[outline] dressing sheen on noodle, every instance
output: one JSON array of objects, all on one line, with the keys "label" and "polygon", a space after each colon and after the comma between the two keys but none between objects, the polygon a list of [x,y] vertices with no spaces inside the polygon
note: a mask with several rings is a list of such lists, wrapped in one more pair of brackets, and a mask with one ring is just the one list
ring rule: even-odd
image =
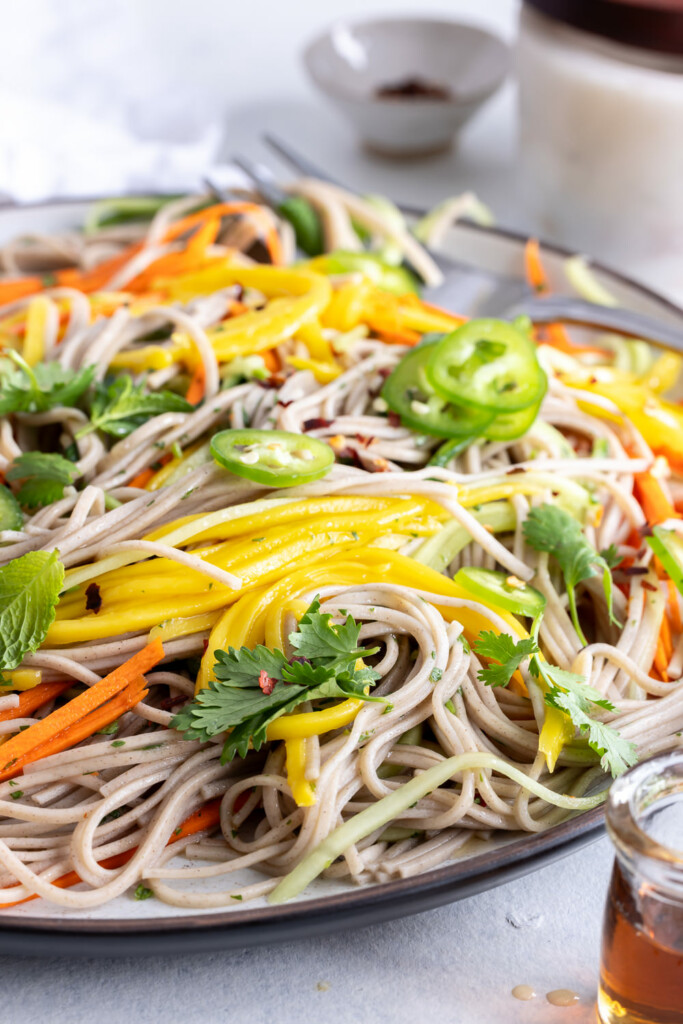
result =
[{"label": "dressing sheen on noodle", "polygon": [[[15,240],[0,252],[0,901],[5,907],[38,897],[75,910],[96,907],[128,891],[184,908],[222,908],[267,895],[275,903],[299,894],[318,875],[360,883],[413,876],[448,861],[472,840],[541,831],[603,800],[605,781],[639,759],[680,744],[683,725],[681,589],[683,585],[683,413],[667,398],[680,376],[680,356],[656,355],[640,342],[569,335],[560,324],[537,330],[528,322],[470,321],[421,301],[420,283],[437,284],[440,271],[395,211],[323,183],[296,182],[288,220],[252,200],[218,203],[206,197],[109,201],[95,206],[83,233]],[[526,275],[538,292],[549,288],[536,242],[526,250]],[[416,231],[426,241],[446,227],[437,212]]]}]

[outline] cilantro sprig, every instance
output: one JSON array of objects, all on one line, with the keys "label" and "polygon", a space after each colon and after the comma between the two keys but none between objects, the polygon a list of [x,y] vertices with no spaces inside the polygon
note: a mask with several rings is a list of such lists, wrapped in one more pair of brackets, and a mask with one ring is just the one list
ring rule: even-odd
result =
[{"label": "cilantro sprig", "polygon": [[147,390],[144,383],[134,384],[130,376],[122,375],[112,381],[97,384],[91,404],[90,418],[91,422],[80,430],[76,436],[81,437],[95,430],[99,430],[117,438],[125,437],[152,417],[167,412],[190,412],[195,408],[178,394],[165,390],[152,392]]},{"label": "cilantro sprig", "polygon": [[74,482],[81,475],[77,465],[57,453],[47,453],[35,451],[25,453],[15,459],[6,475],[8,481],[20,481],[16,496],[20,504],[28,508],[36,508],[48,505],[60,500],[64,494],[64,488]]},{"label": "cilantro sprig", "polygon": [[178,713],[170,724],[188,739],[207,740],[230,729],[223,748],[221,762],[225,763],[237,755],[245,757],[251,744],[257,751],[266,740],[267,725],[304,702],[323,698],[352,698],[370,700],[369,690],[379,677],[377,672],[363,664],[362,660],[380,649],[359,647],[360,626],[349,614],[342,624],[333,624],[331,614],[320,612],[320,603],[316,597],[288,639],[297,653],[290,659],[280,649],[271,650],[261,645],[216,652],[215,679]]},{"label": "cilantro sprig", "polygon": [[6,357],[0,358],[0,415],[20,412],[37,413],[44,412],[59,406],[73,406],[91,384],[94,374],[94,366],[78,371],[65,368],[56,361],[41,363],[30,366],[18,352],[9,351]]},{"label": "cilantro sprig", "polygon": [[514,673],[528,657],[530,674],[544,684],[546,705],[556,708],[568,716],[574,726],[587,736],[589,746],[600,755],[601,767],[616,777],[636,762],[636,749],[633,743],[624,739],[616,729],[594,718],[597,709],[615,711],[614,705],[597,690],[588,684],[584,677],[550,664],[539,657],[540,649],[534,636],[515,641],[509,634],[496,634],[491,630],[480,634],[473,647],[476,654],[493,660],[498,663],[479,670],[478,678],[488,686],[506,686]]},{"label": "cilantro sprig", "polygon": [[610,620],[620,626],[613,613],[613,586],[610,568],[614,563],[615,552],[610,550],[604,554],[597,552],[584,535],[581,525],[565,510],[556,505],[544,504],[531,509],[524,525],[524,533],[527,543],[537,551],[549,553],[557,562],[564,576],[572,621],[577,634],[583,645],[587,643],[578,618],[575,589],[578,584],[602,571],[604,588]]}]

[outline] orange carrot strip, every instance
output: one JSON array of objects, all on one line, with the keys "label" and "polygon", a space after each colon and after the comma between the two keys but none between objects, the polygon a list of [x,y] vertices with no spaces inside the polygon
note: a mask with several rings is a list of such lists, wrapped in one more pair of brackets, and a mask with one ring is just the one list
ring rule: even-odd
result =
[{"label": "orange carrot strip", "polygon": [[525,245],[524,256],[525,272],[528,285],[539,293],[547,292],[549,288],[547,277],[541,261],[539,240],[530,238]]},{"label": "orange carrot strip", "polygon": [[669,601],[669,614],[673,630],[677,633],[683,632],[683,622],[681,614],[678,596],[678,590],[674,581],[669,578],[667,582]]},{"label": "orange carrot strip", "polygon": [[[208,218],[221,218],[229,215],[238,214],[255,215],[260,225],[264,225],[264,212],[258,204],[247,202],[228,202],[215,205],[199,212],[180,219],[170,226],[165,235],[165,241],[173,240],[184,234]],[[261,232],[263,240],[273,264],[277,265],[283,263],[283,254],[282,247],[278,232],[272,226],[267,226]]]},{"label": "orange carrot strip", "polygon": [[87,293],[103,289],[115,273],[120,269],[135,255],[142,249],[142,243],[136,243],[115,256],[99,264],[89,271],[82,271],[75,268],[71,268],[60,271],[55,275],[59,285],[72,287]]},{"label": "orange carrot strip", "polygon": [[261,353],[263,359],[267,370],[272,374],[275,374],[279,372],[281,368],[280,361],[275,351],[271,349]]},{"label": "orange carrot strip", "polygon": [[420,333],[410,329],[390,330],[379,329],[374,327],[380,339],[387,344],[393,344],[413,346],[417,344],[422,336]]},{"label": "orange carrot strip", "polygon": [[130,682],[151,669],[165,656],[162,642],[157,638],[151,642],[104,678],[84,692],[26,730],[14,736],[3,745],[0,759],[4,763],[0,773],[0,781],[12,776],[19,761],[25,762],[29,753],[57,735],[126,688]]},{"label": "orange carrot strip", "polygon": [[127,486],[131,487],[144,488],[154,475],[156,471],[150,467],[147,467],[139,473],[129,482]]},{"label": "orange carrot strip", "polygon": [[658,642],[654,659],[654,666],[664,682],[668,682],[668,676],[667,671],[669,660],[666,656],[661,639]]},{"label": "orange carrot strip", "polygon": [[0,306],[4,306],[17,300],[39,292],[44,288],[43,281],[40,277],[28,276],[26,277],[16,278],[0,281]]},{"label": "orange carrot strip", "polygon": [[[220,809],[221,797],[209,801],[186,818],[170,837],[167,845],[173,844],[196,833],[216,826],[220,820]],[[104,868],[113,869],[123,866],[134,856],[137,848],[133,848],[102,860],[99,864]],[[77,872],[71,871],[54,880],[52,884],[58,888],[68,888],[80,883],[81,879]],[[0,904],[0,909],[4,909],[19,905],[39,898],[36,893],[14,903]]]},{"label": "orange carrot strip", "polygon": [[144,677],[139,676],[122,692],[102,706],[34,749],[11,768],[14,773],[24,766],[72,747],[115,721],[147,696]]},{"label": "orange carrot strip", "polygon": [[14,708],[0,713],[0,721],[6,721],[29,716],[32,712],[71,687],[72,681],[67,682],[54,682],[44,683],[23,692],[19,696],[19,705]]},{"label": "orange carrot strip", "polygon": [[653,526],[657,525],[668,519],[681,517],[666,495],[658,479],[649,472],[635,474],[634,483],[634,489],[635,495],[643,510],[648,525]]},{"label": "orange carrot strip", "polygon": [[205,369],[204,364],[200,362],[196,367],[186,394],[186,400],[191,404],[196,405],[203,399],[205,392]]}]

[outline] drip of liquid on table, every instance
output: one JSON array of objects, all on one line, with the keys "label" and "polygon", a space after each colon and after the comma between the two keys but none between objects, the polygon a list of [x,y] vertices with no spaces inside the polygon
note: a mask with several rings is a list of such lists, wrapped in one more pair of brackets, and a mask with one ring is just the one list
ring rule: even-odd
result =
[{"label": "drip of liquid on table", "polygon": [[[546,994],[546,998],[549,1003],[555,1006],[562,1007],[572,1006],[579,1001],[579,994],[569,989],[562,988],[550,991]],[[536,993],[532,986],[525,984],[521,984],[514,987],[511,993],[514,998],[523,1001],[528,1001],[536,997]]]}]

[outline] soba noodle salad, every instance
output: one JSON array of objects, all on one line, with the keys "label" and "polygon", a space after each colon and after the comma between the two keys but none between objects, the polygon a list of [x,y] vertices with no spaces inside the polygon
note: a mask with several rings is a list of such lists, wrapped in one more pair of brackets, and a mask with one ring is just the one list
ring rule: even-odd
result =
[{"label": "soba noodle salad", "polygon": [[[309,180],[296,183],[278,211],[249,196],[221,202],[210,196],[112,201],[95,205],[82,232],[17,239],[0,251],[0,900],[5,908],[37,897],[79,912],[126,894],[185,908],[227,908],[264,895],[275,903],[296,896],[319,874],[355,883],[381,882],[425,872],[492,839],[541,831],[602,801],[607,780],[641,758],[680,744],[683,727],[683,408],[664,396],[675,388],[682,358],[635,341],[520,320],[469,319],[425,302],[421,286],[439,283],[440,271],[425,247],[468,202],[448,203],[411,232],[390,204]],[[605,299],[585,262],[571,260],[565,286]],[[549,289],[539,246],[531,240],[521,270],[538,291]]]}]

